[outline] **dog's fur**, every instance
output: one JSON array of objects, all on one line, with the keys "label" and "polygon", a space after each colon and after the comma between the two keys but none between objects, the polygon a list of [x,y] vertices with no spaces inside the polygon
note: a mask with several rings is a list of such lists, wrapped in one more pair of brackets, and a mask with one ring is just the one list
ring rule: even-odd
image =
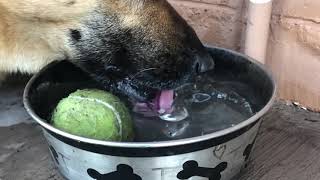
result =
[{"label": "dog's fur", "polygon": [[[135,84],[156,89],[171,88],[176,87],[190,77],[195,66],[199,66],[198,60],[200,56],[209,59],[202,45],[192,29],[186,23],[165,0],[33,0],[0,0],[0,80],[4,78],[6,73],[12,72],[35,73],[47,64],[55,60],[61,60],[68,59],[106,85],[117,84],[114,87],[119,89],[119,81],[130,78]],[[130,91],[122,93],[130,95]]]}]

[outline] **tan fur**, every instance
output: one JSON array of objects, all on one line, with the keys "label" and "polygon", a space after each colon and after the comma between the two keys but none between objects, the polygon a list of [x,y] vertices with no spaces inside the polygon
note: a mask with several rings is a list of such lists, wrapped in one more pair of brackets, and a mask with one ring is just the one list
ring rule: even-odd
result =
[{"label": "tan fur", "polygon": [[68,29],[79,27],[79,19],[94,8],[96,0],[78,1],[80,0],[0,0],[0,80],[3,79],[4,72],[17,72],[32,73],[36,72],[45,65],[54,60],[61,59],[72,55],[72,52],[69,48],[67,42]]},{"label": "tan fur", "polygon": [[177,35],[173,33],[178,32],[171,27],[179,28],[176,23],[172,16],[173,12],[172,13],[172,8],[167,1],[163,0],[110,0],[107,5],[107,2],[104,3],[105,7],[109,7],[111,11],[121,12],[123,26],[133,27],[136,26],[143,28],[151,38],[152,37],[155,39],[166,39],[167,47],[171,47],[174,49],[178,45],[176,39]]},{"label": "tan fur", "polygon": [[[107,0],[15,0],[0,0],[0,80],[3,79],[3,74],[9,72],[35,73],[44,66],[52,61],[74,56],[76,52],[68,44],[70,36],[70,29],[76,29],[81,26],[81,19],[91,13],[98,8],[107,11],[112,11],[120,16],[122,26],[131,27],[139,26],[146,30],[152,37],[159,38],[174,39],[174,34],[167,33],[171,30],[166,29],[166,20],[170,17],[168,11],[161,11],[162,6],[166,6],[163,0]],[[159,14],[154,14],[154,9],[161,9]]]},{"label": "tan fur", "polygon": [[92,10],[98,5],[97,0],[39,0],[0,0],[1,9],[6,11],[12,15],[20,17],[20,18],[32,20],[32,19],[37,20],[41,19],[46,21],[50,20],[51,21],[64,21],[73,20],[77,17],[85,15]]},{"label": "tan fur", "polygon": [[140,0],[140,2],[136,0],[111,0],[108,2],[104,2],[103,5],[108,11],[113,11],[113,12],[121,15],[120,17],[122,25],[123,26],[130,28],[137,26],[139,26],[141,23],[141,12],[143,11],[142,7],[143,9],[144,1],[142,0]]},{"label": "tan fur", "polygon": [[[54,0],[0,0],[0,72],[21,72],[32,73],[36,72],[45,65],[56,59],[62,59],[71,56],[73,52],[68,48],[67,39],[68,29],[74,29],[82,25],[78,23],[80,18],[86,15],[99,6],[98,0]],[[124,12],[122,18],[123,25],[130,27],[135,26],[139,22],[136,14],[134,12],[138,9],[126,7],[126,1],[122,1],[118,3],[105,2],[104,6],[114,8],[111,4]]]}]

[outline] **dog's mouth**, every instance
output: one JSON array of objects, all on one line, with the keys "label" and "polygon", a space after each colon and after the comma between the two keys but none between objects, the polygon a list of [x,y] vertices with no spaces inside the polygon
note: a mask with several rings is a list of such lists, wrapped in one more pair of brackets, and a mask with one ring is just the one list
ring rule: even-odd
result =
[{"label": "dog's mouth", "polygon": [[175,89],[182,86],[182,85],[192,81],[192,74],[186,74],[182,76],[179,76],[183,78],[163,79],[154,77],[149,79],[147,75],[137,79],[132,80],[133,85],[140,88],[140,93],[148,96],[135,98],[132,101],[134,105],[133,111],[146,115],[150,116],[166,114],[173,112],[173,105],[175,98]]},{"label": "dog's mouth", "polygon": [[[204,72],[213,68],[213,62],[212,58],[208,56],[208,58],[194,58],[194,63],[192,60],[176,61],[172,64],[166,64],[160,68],[148,68],[144,67],[142,71],[135,66],[125,61],[121,61],[119,60],[112,64],[108,63],[103,69],[95,69],[91,70],[93,76],[97,81],[99,83],[103,85],[105,89],[119,96],[129,100],[134,105],[134,109],[140,112],[146,111],[149,112],[151,111],[160,114],[171,112],[175,97],[175,89],[189,83],[193,82],[196,75]],[[152,66],[151,64],[146,67]],[[124,57],[119,59],[125,59]],[[209,62],[211,63],[204,63]]]},{"label": "dog's mouth", "polygon": [[116,73],[106,74],[102,76],[97,76],[93,75],[94,79],[103,86],[103,88],[121,97],[129,103],[133,105],[133,111],[138,112],[143,114],[147,114],[151,115],[169,113],[172,111],[172,105],[174,101],[175,97],[175,89],[183,84],[189,80],[189,78],[184,78],[183,80],[179,80],[173,79],[167,80],[156,78],[150,78],[150,76],[145,75],[132,77],[132,76],[125,75],[129,73],[122,72],[117,75]]},{"label": "dog's mouth", "polygon": [[133,111],[139,113],[143,114],[146,116],[160,115],[170,113],[173,111],[173,104],[175,96],[174,94],[174,90],[163,90],[158,92],[155,98],[150,101],[146,102],[134,102],[134,106]]},{"label": "dog's mouth", "polygon": [[128,100],[133,106],[133,111],[141,113],[147,115],[157,115],[168,114],[173,111],[173,106],[175,99],[175,90],[186,84],[192,83],[195,79],[194,79],[199,72],[184,68],[181,67],[179,71],[177,70],[167,70],[158,72],[156,71],[146,71],[137,75],[137,73],[131,73],[133,72],[138,72],[129,68],[120,68],[118,66],[103,72],[104,75],[98,77],[98,82],[102,84],[105,88],[115,94]]},{"label": "dog's mouth", "polygon": [[[172,105],[174,101],[175,96],[175,92],[174,87],[169,88],[169,86],[165,87],[167,88],[153,87],[145,84],[150,84],[146,81],[142,82],[128,78],[126,78],[119,80],[114,80],[111,84],[111,90],[109,85],[107,89],[120,96],[125,96],[133,106],[133,111],[147,115],[147,114],[151,115],[169,113],[172,111]],[[172,84],[174,83],[169,83]]]}]

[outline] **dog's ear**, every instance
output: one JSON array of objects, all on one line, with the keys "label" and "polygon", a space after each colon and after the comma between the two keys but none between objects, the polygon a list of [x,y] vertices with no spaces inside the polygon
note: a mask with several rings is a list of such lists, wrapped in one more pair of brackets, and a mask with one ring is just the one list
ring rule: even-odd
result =
[{"label": "dog's ear", "polygon": [[33,19],[37,20],[52,21],[65,21],[75,19],[84,15],[91,11],[98,5],[96,0],[0,0],[0,11],[8,13],[23,18],[31,20]]}]

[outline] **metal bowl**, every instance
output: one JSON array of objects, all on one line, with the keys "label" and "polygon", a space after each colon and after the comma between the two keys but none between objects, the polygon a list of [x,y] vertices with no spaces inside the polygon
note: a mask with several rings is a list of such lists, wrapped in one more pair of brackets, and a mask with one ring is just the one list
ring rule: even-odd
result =
[{"label": "metal bowl", "polygon": [[236,178],[246,163],[254,144],[261,121],[261,117],[271,108],[276,95],[276,87],[275,82],[270,73],[258,62],[246,56],[230,50],[214,47],[208,47],[208,50],[214,58],[216,62],[215,76],[227,80],[234,80],[245,83],[251,87],[253,92],[252,97],[247,97],[249,101],[254,98],[253,106],[257,113],[248,119],[232,127],[202,136],[177,140],[153,142],[110,142],[90,139],[73,135],[55,128],[48,123],[47,119],[59,100],[75,90],[81,88],[88,88],[96,86],[87,75],[67,61],[54,62],[47,66],[37,74],[33,76],[25,88],[24,97],[25,108],[35,121],[41,125],[51,153],[56,165],[64,177],[71,180],[89,180],[93,179],[102,180],[175,180],[181,179],[198,180],[224,180]]}]

